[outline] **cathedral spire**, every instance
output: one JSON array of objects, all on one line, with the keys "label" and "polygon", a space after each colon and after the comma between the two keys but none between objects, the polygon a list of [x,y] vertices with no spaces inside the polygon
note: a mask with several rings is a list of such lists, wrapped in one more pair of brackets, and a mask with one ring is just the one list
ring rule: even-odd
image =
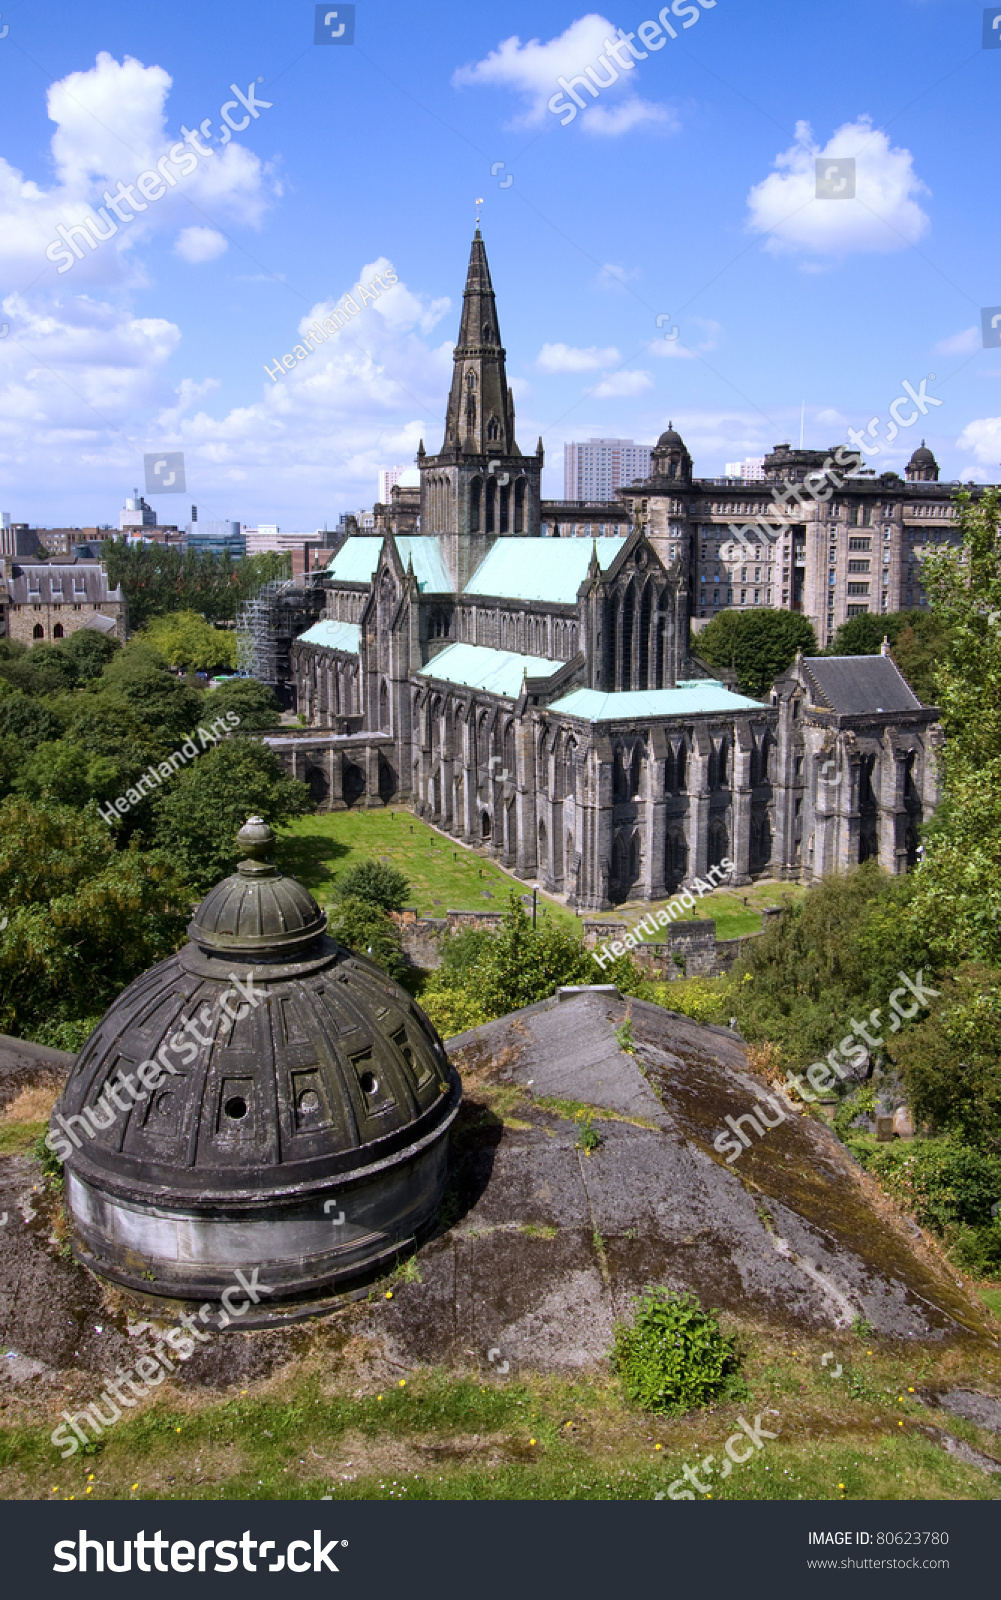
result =
[{"label": "cathedral spire", "polygon": [[442,454],[504,456],[519,454],[514,435],[513,405],[506,378],[505,352],[501,344],[494,292],[483,237],[477,227],[471,246],[458,340],[454,352],[454,370],[446,417],[445,436]]}]

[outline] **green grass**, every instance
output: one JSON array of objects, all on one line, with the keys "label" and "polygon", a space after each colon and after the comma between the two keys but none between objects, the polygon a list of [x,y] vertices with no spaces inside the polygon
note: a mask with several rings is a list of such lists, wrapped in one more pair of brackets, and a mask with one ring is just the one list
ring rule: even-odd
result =
[{"label": "green grass", "polygon": [[[858,1351],[859,1382],[832,1380],[819,1365],[825,1339],[810,1347],[757,1349],[750,1361],[748,1395],[676,1418],[652,1417],[627,1406],[616,1381],[599,1373],[577,1380],[537,1376],[504,1378],[492,1369],[481,1376],[423,1369],[356,1392],[357,1374],[332,1394],[338,1362],[329,1351],[312,1367],[226,1400],[174,1386],[139,1414],[127,1414],[87,1451],[62,1461],[49,1439],[49,1424],[0,1428],[0,1491],[6,1499],[228,1500],[383,1499],[654,1499],[681,1476],[682,1467],[715,1455],[712,1498],[804,1500],[1000,1499],[1001,1483],[951,1457],[921,1430],[938,1416],[919,1404],[905,1383],[921,1381],[913,1363],[934,1368],[942,1353]],[[724,1440],[759,1413],[778,1436],[723,1480],[719,1475]],[[972,1425],[949,1417],[948,1430],[990,1451],[992,1440]]]},{"label": "green grass", "polygon": [[994,1316],[1001,1320],[1001,1288],[979,1288],[978,1292],[980,1297]]},{"label": "green grass", "polygon": [[[807,891],[803,886],[768,881],[756,883],[739,890],[719,889],[701,899],[696,896],[696,908],[684,911],[680,917],[672,918],[672,922],[710,920],[716,922],[716,935],[719,940],[729,940],[762,930],[761,912],[764,908],[802,899]],[[665,908],[675,897],[654,902],[628,901],[611,913],[600,914],[632,925],[650,913]]]},{"label": "green grass", "polygon": [[[408,902],[422,916],[444,917],[447,910],[505,912],[511,890],[531,898],[531,889],[523,881],[502,870],[491,858],[444,836],[403,809],[388,808],[321,813],[294,820],[283,834],[279,855],[282,866],[301,880],[323,905],[329,902],[337,875],[364,859],[384,859],[407,875],[412,887]],[[539,918],[544,914],[570,926],[581,926],[574,914],[557,900],[539,893]]]},{"label": "green grass", "polygon": [[44,1121],[30,1121],[24,1122],[12,1121],[8,1123],[0,1123],[0,1156],[27,1153],[41,1136],[48,1132],[48,1124]]}]

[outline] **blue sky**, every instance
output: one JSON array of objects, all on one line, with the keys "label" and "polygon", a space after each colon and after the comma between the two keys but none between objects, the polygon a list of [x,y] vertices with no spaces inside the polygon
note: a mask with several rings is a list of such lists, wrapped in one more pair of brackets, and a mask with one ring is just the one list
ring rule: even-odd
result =
[{"label": "blue sky", "polygon": [[[880,439],[904,379],[942,401],[869,461],[899,469],[925,435],[948,478],[1001,478],[1001,349],[982,349],[980,308],[1001,305],[997,163],[1001,51],[981,48],[983,8],[954,0],[843,0],[837,9],[787,0],[678,0],[657,48],[627,68],[567,125],[547,107],[559,74],[613,76],[599,61],[606,35],[658,19],[653,1],[588,10],[542,0],[499,8],[359,1],[354,46],[313,45],[314,5],[145,0],[143,7],[26,0],[3,9],[0,55],[0,425],[0,507],[37,525],[115,523],[125,495],[141,481],[144,450],[184,450],[189,494],[156,498],[161,520],[184,520],[191,500],[201,514],[308,529],[375,498],[377,469],[438,447],[476,200],[479,196],[524,450],[545,438],[547,495],[561,493],[563,440],[615,434],[651,443],[672,418],[704,476],[798,434],[805,401],[805,443],[824,448],[878,417]],[[206,118],[210,152],[156,200],[61,274],[45,247],[158,159]],[[276,381],[264,371],[361,281],[395,272],[345,329]],[[857,199],[817,200],[813,167],[818,154],[856,159]],[[220,108],[251,86],[270,105],[222,144]]]}]

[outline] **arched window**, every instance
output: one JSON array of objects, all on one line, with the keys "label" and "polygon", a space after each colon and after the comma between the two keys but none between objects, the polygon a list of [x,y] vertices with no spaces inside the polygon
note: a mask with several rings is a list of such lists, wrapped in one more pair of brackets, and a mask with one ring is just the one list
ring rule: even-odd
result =
[{"label": "arched window", "polygon": [[632,666],[631,662],[635,605],[634,587],[630,585],[623,602],[621,648],[621,689],[628,692],[632,687]]},{"label": "arched window", "polygon": [[496,419],[492,417],[488,423],[486,433],[488,440],[495,441],[499,438],[499,426]]},{"label": "arched window", "polygon": [[471,532],[478,532],[480,528],[481,506],[481,482],[480,478],[474,478],[470,486],[470,497],[469,526]]},{"label": "arched window", "polygon": [[525,478],[520,478],[515,482],[514,503],[514,534],[520,534],[524,532],[525,484]]},{"label": "arched window", "polygon": [[538,871],[543,872],[548,872],[548,848],[547,833],[544,821],[540,820],[538,832]]},{"label": "arched window", "polygon": [[32,640],[40,640],[44,639],[44,627],[40,624],[36,624],[33,629]]},{"label": "arched window", "polygon": [[64,631],[62,623],[55,623],[53,630],[53,637],[57,639],[62,639],[64,636]]},{"label": "arched window", "polygon": [[491,534],[495,532],[496,508],[496,494],[497,486],[495,477],[491,475],[486,479],[485,490],[485,532]]},{"label": "arched window", "polygon": [[379,726],[381,731],[391,731],[390,712],[390,701],[387,683],[383,680],[380,687],[379,710]]},{"label": "arched window", "polygon": [[649,582],[644,589],[640,609],[639,665],[638,688],[643,689],[649,688],[649,651],[652,590]]}]

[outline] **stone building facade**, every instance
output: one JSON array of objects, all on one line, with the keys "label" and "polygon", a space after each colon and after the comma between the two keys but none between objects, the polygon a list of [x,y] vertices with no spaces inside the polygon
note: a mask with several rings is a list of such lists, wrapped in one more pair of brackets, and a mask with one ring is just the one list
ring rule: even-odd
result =
[{"label": "stone building facade", "polygon": [[[936,712],[919,704],[888,657],[798,661],[764,703],[734,692],[691,653],[692,571],[686,537],[648,497],[629,530],[589,538],[545,538],[539,483],[542,456],[519,453],[485,249],[478,233],[473,243],[442,451],[420,456],[420,532],[380,531],[348,539],[322,574],[324,615],[290,647],[295,699],[310,726],[268,738],[322,806],[377,805],[398,799],[458,839],[484,846],[516,873],[584,910],[602,910],[631,898],[660,899],[728,856],[738,885],[766,875],[806,880],[874,855],[895,872],[915,857],[915,830],[937,798]],[[678,435],[669,427],[654,452],[654,483],[690,480],[691,462]]]},{"label": "stone building facade", "polygon": [[0,632],[27,645],[57,642],[84,627],[116,636],[123,644],[127,638],[128,614],[126,598],[121,586],[110,588],[105,563],[73,559],[33,563],[6,557],[0,559]]}]

